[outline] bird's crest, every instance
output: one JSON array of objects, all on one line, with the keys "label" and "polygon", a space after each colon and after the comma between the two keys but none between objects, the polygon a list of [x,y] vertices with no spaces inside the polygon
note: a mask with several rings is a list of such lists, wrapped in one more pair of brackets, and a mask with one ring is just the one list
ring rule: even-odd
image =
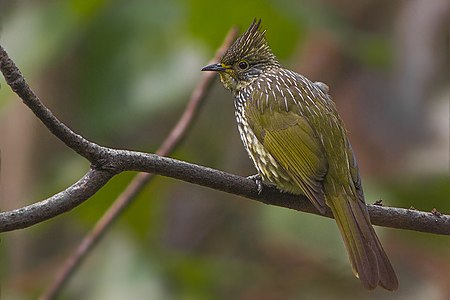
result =
[{"label": "bird's crest", "polygon": [[245,60],[249,62],[260,63],[277,63],[276,58],[272,52],[265,38],[265,30],[261,30],[260,26],[261,24],[261,19],[255,19],[250,26],[232,45],[225,53],[220,62],[226,65],[231,65],[241,60]]}]

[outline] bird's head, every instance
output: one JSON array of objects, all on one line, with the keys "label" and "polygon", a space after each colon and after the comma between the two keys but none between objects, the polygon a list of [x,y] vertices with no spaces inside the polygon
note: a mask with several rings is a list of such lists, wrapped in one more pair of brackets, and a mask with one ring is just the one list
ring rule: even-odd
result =
[{"label": "bird's head", "polygon": [[234,92],[243,88],[263,73],[267,69],[280,66],[276,58],[272,52],[265,38],[265,31],[261,31],[260,27],[261,21],[255,19],[246,32],[241,35],[224,54],[219,63],[209,65],[204,67],[201,71],[215,71],[219,73],[224,87]]}]

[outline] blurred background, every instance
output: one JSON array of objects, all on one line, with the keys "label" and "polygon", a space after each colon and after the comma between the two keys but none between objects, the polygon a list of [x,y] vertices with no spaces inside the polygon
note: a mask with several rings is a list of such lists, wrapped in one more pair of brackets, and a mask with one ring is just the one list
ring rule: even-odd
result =
[{"label": "blurred background", "polygon": [[[255,1],[162,0],[144,1],[82,0],[74,1],[26,0],[14,1],[0,0],[0,43],[19,67],[34,90],[60,119],[86,138],[107,146],[154,152],[181,114],[192,90],[202,75],[200,70],[210,59],[231,26],[238,25],[244,31],[255,17],[261,17],[270,45],[283,64],[313,80],[326,82],[347,126],[361,168],[367,203],[382,199],[385,205],[450,213],[449,158],[449,47],[448,21],[450,2],[443,0],[387,0]],[[334,220],[266,205],[160,176],[151,183],[107,234],[71,279],[58,299],[448,299],[450,288],[450,245],[448,237],[380,227],[375,228],[399,276],[400,288],[395,294],[379,289],[368,293],[353,276]],[[89,164],[54,138],[21,102],[0,77],[1,211],[18,208],[48,197],[72,184],[87,171]],[[117,176],[94,197],[70,212],[27,229],[1,234],[1,299],[35,299],[48,287],[59,267],[135,174],[130,172]],[[217,81],[192,130],[172,157],[245,176],[256,173],[242,146],[235,124],[232,98]]]}]

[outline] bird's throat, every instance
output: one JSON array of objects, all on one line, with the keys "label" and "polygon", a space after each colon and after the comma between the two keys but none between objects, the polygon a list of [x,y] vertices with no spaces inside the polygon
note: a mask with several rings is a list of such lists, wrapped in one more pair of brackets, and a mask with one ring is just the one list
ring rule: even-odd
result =
[{"label": "bird's throat", "polygon": [[249,81],[239,80],[229,74],[230,73],[224,72],[220,72],[219,75],[220,75],[220,79],[224,87],[229,90],[235,94],[240,91],[246,88],[252,81]]},{"label": "bird's throat", "polygon": [[224,87],[229,90],[233,92],[235,92],[237,91],[238,81],[234,79],[231,75],[226,72],[220,72],[219,75],[220,75],[220,79]]}]

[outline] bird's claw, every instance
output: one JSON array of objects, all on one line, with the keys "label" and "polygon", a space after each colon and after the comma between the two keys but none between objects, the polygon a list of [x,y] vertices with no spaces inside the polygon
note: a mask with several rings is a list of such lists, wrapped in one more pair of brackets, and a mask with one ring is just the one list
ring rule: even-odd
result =
[{"label": "bird's claw", "polygon": [[261,193],[263,189],[263,186],[262,179],[260,174],[256,174],[254,175],[248,176],[247,178],[255,182],[255,183],[257,187],[258,194],[262,194]]}]

